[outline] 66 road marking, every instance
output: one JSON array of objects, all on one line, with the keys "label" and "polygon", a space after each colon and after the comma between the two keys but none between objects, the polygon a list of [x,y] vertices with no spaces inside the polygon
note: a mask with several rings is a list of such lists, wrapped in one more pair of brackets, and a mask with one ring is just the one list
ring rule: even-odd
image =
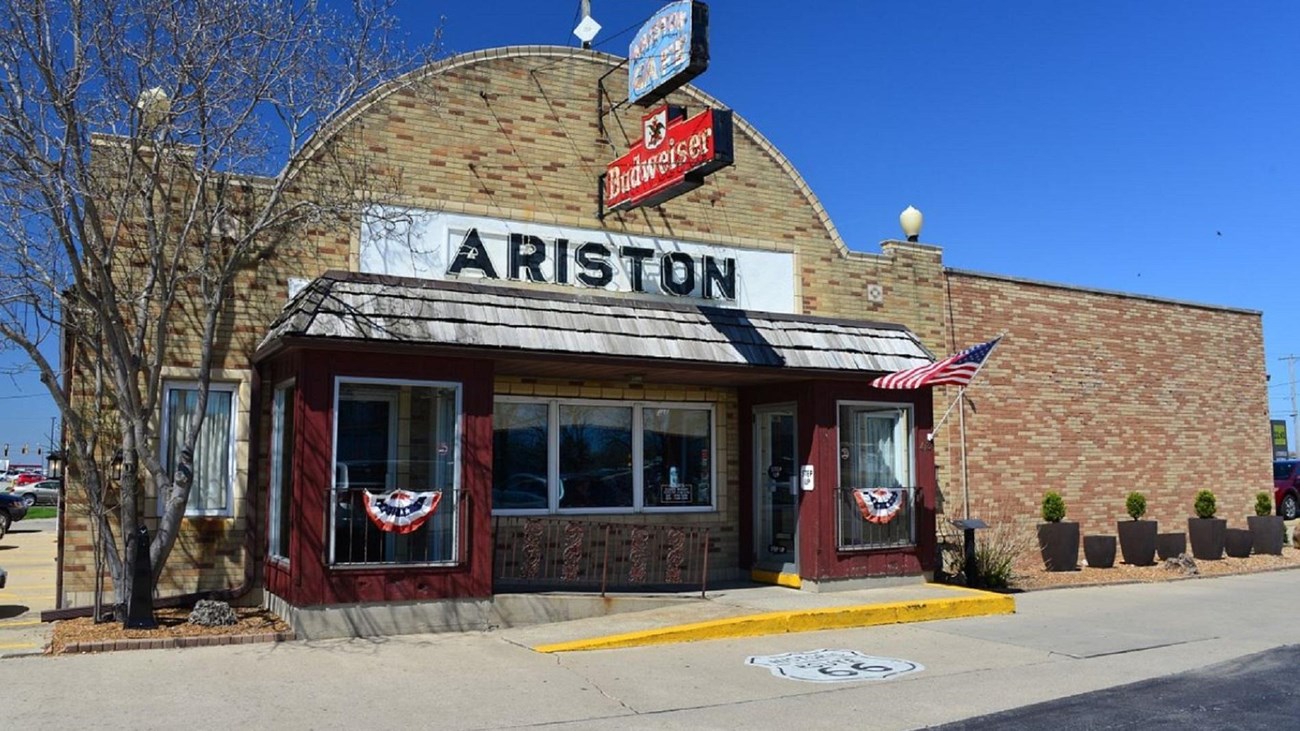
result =
[{"label": "66 road marking", "polygon": [[855,650],[831,649],[804,651],[765,656],[752,656],[747,659],[746,664],[769,668],[773,676],[809,682],[839,682],[881,680],[924,670],[921,664],[906,660],[866,655]]}]

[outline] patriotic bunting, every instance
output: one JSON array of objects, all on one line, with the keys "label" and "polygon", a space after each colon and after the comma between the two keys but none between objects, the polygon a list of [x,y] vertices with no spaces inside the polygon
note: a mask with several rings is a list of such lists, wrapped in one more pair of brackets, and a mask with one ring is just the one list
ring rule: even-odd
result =
[{"label": "patriotic bunting", "polygon": [[439,505],[442,493],[437,491],[416,493],[403,490],[397,490],[384,495],[376,495],[363,490],[366,512],[370,519],[380,530],[402,534],[410,533],[419,529],[435,511]]}]

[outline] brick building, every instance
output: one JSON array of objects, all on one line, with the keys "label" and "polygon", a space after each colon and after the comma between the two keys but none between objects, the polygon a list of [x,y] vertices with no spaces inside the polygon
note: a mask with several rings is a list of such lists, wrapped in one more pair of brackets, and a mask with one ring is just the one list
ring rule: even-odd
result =
[{"label": "brick building", "polygon": [[[597,176],[641,137],[642,111],[626,107],[598,118],[598,84],[614,100],[626,95],[617,57],[566,47],[497,48],[447,59],[374,93],[342,129],[375,167],[403,182],[391,205],[345,230],[315,232],[248,271],[215,377],[222,417],[212,421],[221,477],[199,492],[160,587],[161,594],[238,586],[298,618],[323,607],[435,606],[529,588],[675,586],[748,577],[816,590],[924,576],[936,570],[941,526],[961,513],[964,468],[973,513],[1032,525],[1044,490],[1059,490],[1084,531],[1113,533],[1130,489],[1147,492],[1152,518],[1180,525],[1200,487],[1217,491],[1223,515],[1243,522],[1257,492],[1271,485],[1261,313],[946,269],[936,245],[886,240],[875,254],[850,250],[805,182],[770,141],[736,115],[733,165],[714,172],[703,186],[660,205],[596,216]],[[1009,333],[970,392],[965,466],[951,424],[927,439],[952,390],[880,391],[868,381],[1002,334]],[[85,604],[93,591],[86,525],[69,516],[62,568],[63,605]],[[888,522],[865,521],[853,489],[873,485],[893,489],[903,500]],[[667,97],[692,112],[724,105],[689,85]],[[167,373],[178,393],[194,375],[180,346]]]}]

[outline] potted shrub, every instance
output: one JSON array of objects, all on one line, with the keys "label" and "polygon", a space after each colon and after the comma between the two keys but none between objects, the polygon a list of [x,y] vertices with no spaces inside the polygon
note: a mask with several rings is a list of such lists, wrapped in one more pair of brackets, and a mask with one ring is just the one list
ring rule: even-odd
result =
[{"label": "potted shrub", "polygon": [[1131,521],[1120,521],[1117,525],[1119,543],[1124,562],[1131,565],[1145,566],[1154,564],[1156,552],[1157,522],[1150,520],[1141,520],[1146,511],[1146,499],[1142,493],[1134,491],[1129,493],[1126,499],[1126,509]]},{"label": "potted shrub", "polygon": [[1285,532],[1284,517],[1275,514],[1272,503],[1272,498],[1268,492],[1260,492],[1256,494],[1255,515],[1247,518],[1250,532],[1252,536],[1252,546],[1254,553],[1280,555],[1284,544]]},{"label": "potted shrub", "polygon": [[1079,542],[1079,524],[1075,522],[1063,522],[1066,512],[1064,500],[1058,492],[1050,491],[1044,495],[1042,506],[1042,517],[1045,522],[1038,525],[1038,536],[1042,558],[1048,571],[1064,571],[1075,570],[1077,566]]},{"label": "potted shrub", "polygon": [[1196,494],[1194,508],[1197,518],[1188,518],[1188,535],[1191,545],[1193,557],[1199,560],[1218,560],[1222,558],[1225,546],[1226,534],[1226,520],[1214,517],[1217,510],[1216,498],[1211,490],[1203,489]]},{"label": "potted shrub", "polygon": [[1116,551],[1116,537],[1109,535],[1089,535],[1084,537],[1083,542],[1085,557],[1088,566],[1094,568],[1100,568],[1104,569],[1113,567]]}]

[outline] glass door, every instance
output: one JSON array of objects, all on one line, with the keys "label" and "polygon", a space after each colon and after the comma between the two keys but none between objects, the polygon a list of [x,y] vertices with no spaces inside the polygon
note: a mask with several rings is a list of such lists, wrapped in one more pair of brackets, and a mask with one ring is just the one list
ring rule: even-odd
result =
[{"label": "glass door", "polygon": [[754,531],[756,570],[798,578],[797,537],[799,495],[795,413],[793,407],[761,407],[755,410],[755,460],[753,477],[755,513]]}]

